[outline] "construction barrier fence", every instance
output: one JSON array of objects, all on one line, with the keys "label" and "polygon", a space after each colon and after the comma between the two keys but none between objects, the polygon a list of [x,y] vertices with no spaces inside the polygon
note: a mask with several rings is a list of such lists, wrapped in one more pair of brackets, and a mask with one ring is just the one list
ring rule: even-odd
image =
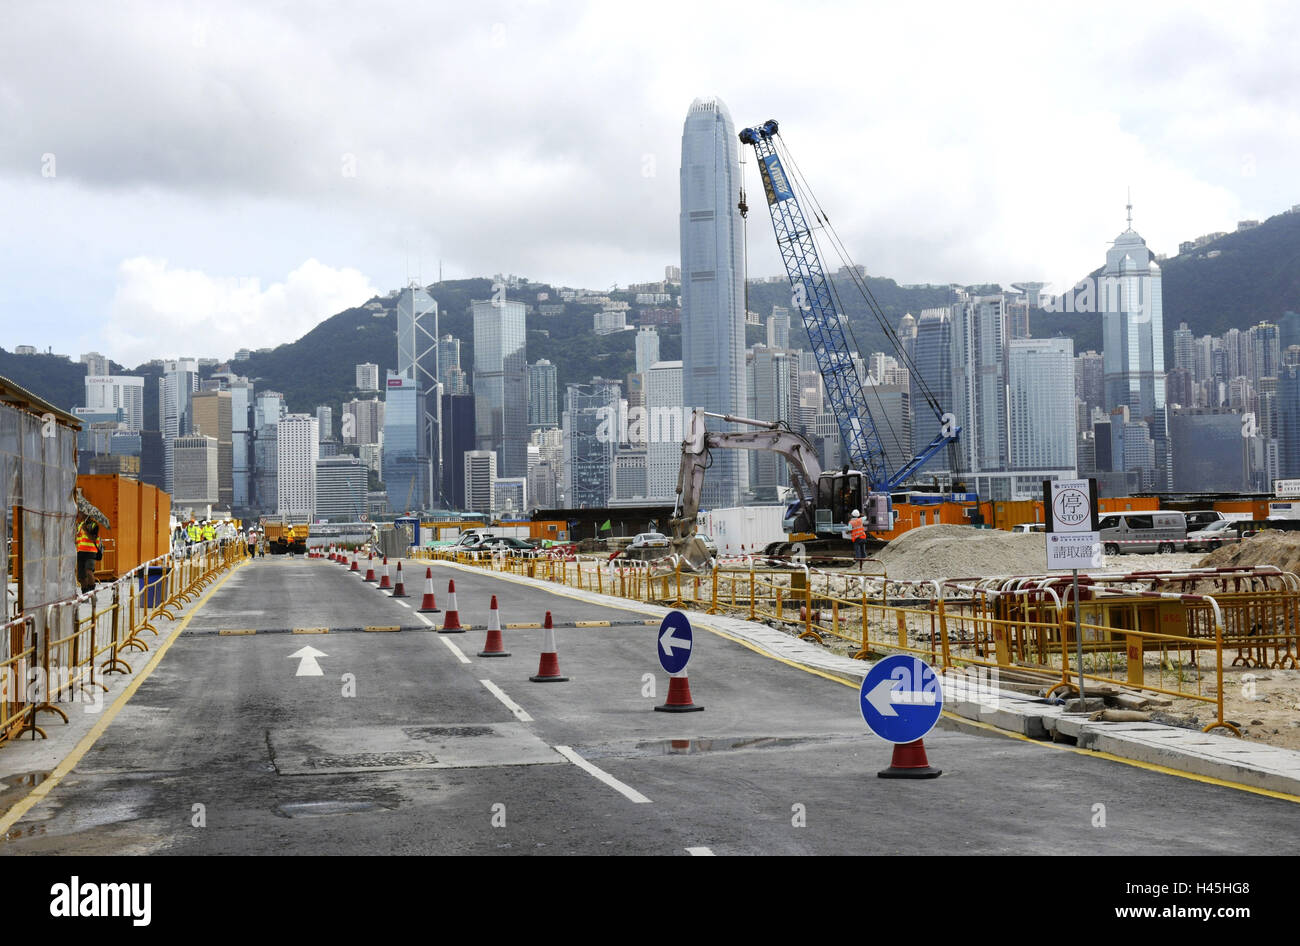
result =
[{"label": "construction barrier fence", "polygon": [[1223,717],[1224,667],[1294,668],[1300,665],[1300,579],[1270,566],[1082,575],[1076,624],[1072,582],[1061,575],[931,581],[891,580],[880,562],[868,562],[863,572],[825,571],[791,563],[773,567],[769,558],[729,559],[704,570],[692,570],[673,555],[648,563],[598,560],[569,554],[487,552],[412,548],[411,555],[425,561],[441,560],[530,577],[647,603],[728,615],[782,626],[811,641],[842,641],[841,650],[858,659],[890,653],[911,654],[928,660],[943,672],[985,670],[1056,696],[1094,687],[1117,687],[1205,704],[1214,717],[1204,729],[1237,729]]},{"label": "construction barrier fence", "polygon": [[79,702],[102,706],[106,673],[132,673],[132,655],[148,652],[159,635],[163,619],[174,621],[182,608],[196,600],[203,590],[248,554],[243,543],[214,541],[158,556],[115,580],[98,584],[93,590],[44,605],[37,613],[29,612],[5,623],[0,641],[0,742],[28,733],[45,738],[41,714],[53,714],[66,723],[69,719],[66,707]]}]

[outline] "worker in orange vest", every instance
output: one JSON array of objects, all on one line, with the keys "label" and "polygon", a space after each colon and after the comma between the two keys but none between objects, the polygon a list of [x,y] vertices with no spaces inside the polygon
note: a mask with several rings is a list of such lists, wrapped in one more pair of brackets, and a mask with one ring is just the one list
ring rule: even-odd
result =
[{"label": "worker in orange vest", "polygon": [[853,543],[854,557],[859,570],[863,570],[866,557],[867,545],[867,533],[859,510],[854,509],[849,523],[850,529],[850,537]]},{"label": "worker in orange vest", "polygon": [[101,555],[98,524],[87,515],[79,520],[76,530],[77,574],[79,586],[83,592],[93,589],[95,585],[95,566]]}]

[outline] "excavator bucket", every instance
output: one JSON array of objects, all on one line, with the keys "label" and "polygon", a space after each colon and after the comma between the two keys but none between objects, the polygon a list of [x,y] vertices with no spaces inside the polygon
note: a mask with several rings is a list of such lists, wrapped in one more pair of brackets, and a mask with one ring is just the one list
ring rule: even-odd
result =
[{"label": "excavator bucket", "polygon": [[712,568],[713,562],[713,557],[702,539],[697,535],[693,535],[674,549],[675,554],[680,558],[682,571],[706,571]]}]

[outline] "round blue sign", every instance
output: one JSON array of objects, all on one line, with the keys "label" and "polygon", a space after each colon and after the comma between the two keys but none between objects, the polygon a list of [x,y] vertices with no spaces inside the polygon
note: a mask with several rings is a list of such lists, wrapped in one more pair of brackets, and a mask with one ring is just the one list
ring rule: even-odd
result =
[{"label": "round blue sign", "polygon": [[670,674],[676,674],[683,670],[689,661],[693,647],[693,637],[690,623],[684,612],[673,610],[663,619],[657,637],[657,644],[659,661],[664,670]]},{"label": "round blue sign", "polygon": [[860,689],[860,707],[863,718],[873,732],[887,741],[898,744],[909,743],[920,739],[932,729],[942,712],[942,690],[940,678],[927,663],[913,656],[892,655],[876,663],[867,674]]}]

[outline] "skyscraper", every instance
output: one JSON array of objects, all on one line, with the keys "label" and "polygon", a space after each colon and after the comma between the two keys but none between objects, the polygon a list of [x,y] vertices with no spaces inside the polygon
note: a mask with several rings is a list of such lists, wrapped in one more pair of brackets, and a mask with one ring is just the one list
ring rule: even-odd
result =
[{"label": "skyscraper", "polygon": [[233,507],[233,405],[231,392],[227,390],[198,392],[192,396],[194,433],[214,438],[217,444],[218,470],[218,497],[214,504],[228,511]]},{"label": "skyscraper", "polygon": [[952,411],[956,414],[963,429],[961,444],[969,472],[1002,471],[1008,469],[1005,356],[1008,326],[1003,295],[989,295],[958,303],[952,307],[954,396]]},{"label": "skyscraper", "polygon": [[[691,105],[683,129],[680,178],[680,232],[682,287],[683,396],[687,406],[724,414],[742,415],[745,404],[745,320],[743,282],[742,222],[737,206],[740,184],[735,127],[725,105],[717,98],[696,99]],[[705,508],[737,505],[748,486],[748,470],[740,451],[719,451],[714,455],[712,471],[705,481],[701,505]]]},{"label": "skyscraper", "polygon": [[143,430],[144,378],[135,376],[88,375],[85,380],[85,406],[96,411],[109,411],[120,408],[124,413],[124,422],[129,430],[138,431]]},{"label": "skyscraper", "polygon": [[1073,341],[1064,338],[1016,339],[1009,342],[1008,367],[1010,433],[1010,465],[1013,470],[1075,470],[1077,451]]},{"label": "skyscraper", "polygon": [[635,371],[640,374],[646,373],[651,365],[659,361],[660,341],[658,333],[654,326],[642,326],[637,333],[635,341]]},{"label": "skyscraper", "polygon": [[355,387],[362,391],[378,391],[378,365],[371,363],[364,363],[355,365]]},{"label": "skyscraper", "polygon": [[399,293],[397,304],[398,375],[415,382],[413,415],[416,419],[416,458],[424,469],[416,481],[419,492],[413,495],[405,508],[413,510],[426,509],[445,504],[436,502],[435,496],[440,476],[441,422],[441,406],[438,377],[438,307],[436,301],[417,282],[413,282]]},{"label": "skyscraper", "polygon": [[1095,293],[1096,310],[1102,314],[1105,399],[1108,410],[1127,405],[1137,420],[1154,416],[1165,404],[1164,344],[1161,270],[1144,241],[1132,228],[1131,203],[1128,228],[1117,237],[1107,256]]},{"label": "skyscraper", "polygon": [[497,452],[498,475],[505,477],[527,476],[527,372],[525,338],[525,305],[521,302],[494,299],[472,302],[474,329],[474,368],[473,387],[476,415],[476,442],[479,449]]},{"label": "skyscraper", "polygon": [[529,430],[554,428],[560,426],[556,366],[546,359],[541,359],[536,363],[528,365],[528,426]]},{"label": "skyscraper", "polygon": [[[948,308],[924,309],[917,323],[913,357],[917,373],[932,393],[941,407],[956,414],[952,366],[953,330],[951,314]],[[941,432],[939,419],[923,406],[914,406],[912,423],[914,451],[918,453],[929,445]],[[945,470],[949,465],[947,452],[937,453],[921,470]],[[915,393],[921,389],[914,383],[911,390]]]},{"label": "skyscraper", "polygon": [[310,517],[314,515],[316,502],[316,465],[319,458],[319,429],[317,419],[309,414],[286,414],[277,425],[277,498],[279,515],[296,517]]},{"label": "skyscraper", "polygon": [[418,383],[410,374],[389,371],[386,375],[385,387],[386,397],[383,414],[383,453],[382,478],[387,488],[390,508],[399,514],[427,509],[431,474],[429,459],[421,438],[424,414],[423,406],[424,398]]}]

